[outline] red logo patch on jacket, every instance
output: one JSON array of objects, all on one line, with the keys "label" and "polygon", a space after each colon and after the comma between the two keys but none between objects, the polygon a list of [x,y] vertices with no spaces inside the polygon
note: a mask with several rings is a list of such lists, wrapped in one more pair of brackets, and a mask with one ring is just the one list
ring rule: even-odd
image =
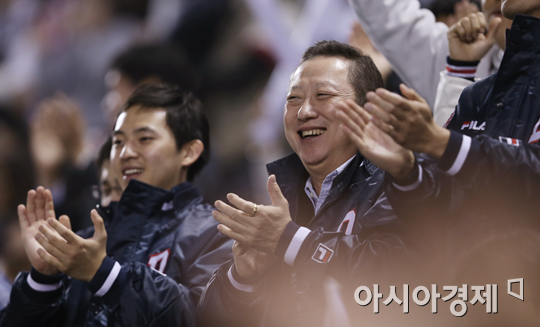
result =
[{"label": "red logo patch on jacket", "polygon": [[356,215],[356,211],[353,209],[348,212],[340,225],[337,230],[337,232],[344,232],[346,236],[347,235],[351,235],[354,226]]},{"label": "red logo patch on jacket", "polygon": [[321,243],[320,243],[317,249],[311,258],[315,261],[321,263],[325,263],[329,262],[332,257],[334,253],[334,251]]},{"label": "red logo patch on jacket", "polygon": [[168,259],[170,255],[170,250],[168,247],[168,249],[150,256],[147,265],[150,267],[162,273],[164,273],[166,267],[168,262]]}]

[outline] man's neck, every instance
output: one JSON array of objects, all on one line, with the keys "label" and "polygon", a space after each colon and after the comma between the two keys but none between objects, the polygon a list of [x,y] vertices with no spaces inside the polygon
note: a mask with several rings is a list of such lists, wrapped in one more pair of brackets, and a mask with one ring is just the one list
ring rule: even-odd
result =
[{"label": "man's neck", "polygon": [[332,165],[332,167],[314,166],[310,167],[306,167],[307,172],[308,171],[314,191],[315,191],[318,197],[320,194],[323,183],[327,176],[336,170],[343,165],[353,157],[352,155],[351,158],[347,158],[347,159],[337,164]]}]

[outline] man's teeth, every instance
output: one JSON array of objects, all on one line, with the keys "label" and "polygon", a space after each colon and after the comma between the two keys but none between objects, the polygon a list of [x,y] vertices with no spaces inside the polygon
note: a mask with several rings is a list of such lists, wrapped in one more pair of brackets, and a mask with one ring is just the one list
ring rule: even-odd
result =
[{"label": "man's teeth", "polygon": [[326,131],[323,129],[312,129],[314,130],[310,130],[302,131],[301,133],[301,137],[304,138],[308,136],[316,136],[321,135]]},{"label": "man's teeth", "polygon": [[124,171],[124,175],[129,175],[142,173],[145,170],[143,169],[128,169]]}]

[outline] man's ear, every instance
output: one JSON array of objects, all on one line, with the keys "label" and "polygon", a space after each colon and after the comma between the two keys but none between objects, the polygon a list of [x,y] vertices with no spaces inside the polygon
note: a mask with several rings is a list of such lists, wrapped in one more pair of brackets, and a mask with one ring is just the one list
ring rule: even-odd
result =
[{"label": "man's ear", "polygon": [[197,161],[197,160],[201,155],[204,149],[204,145],[201,140],[195,139],[183,145],[181,151],[183,153],[181,166],[186,167],[190,166]]}]

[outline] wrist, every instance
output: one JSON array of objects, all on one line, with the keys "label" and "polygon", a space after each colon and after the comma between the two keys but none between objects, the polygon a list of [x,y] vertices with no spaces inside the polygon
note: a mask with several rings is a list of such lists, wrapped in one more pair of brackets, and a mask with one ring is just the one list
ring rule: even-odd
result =
[{"label": "wrist", "polygon": [[426,149],[424,153],[434,158],[439,159],[443,156],[449,140],[450,136],[450,131],[437,125],[434,126],[435,130],[432,137],[430,142],[427,144]]},{"label": "wrist", "polygon": [[404,162],[398,170],[390,172],[389,171],[390,175],[396,179],[402,179],[409,175],[413,170],[415,166],[415,157],[412,151],[408,150],[407,150],[404,155]]},{"label": "wrist", "polygon": [[480,61],[476,60],[468,60],[468,58],[460,56],[456,56],[450,55],[452,56],[447,57],[446,71],[449,76],[453,76],[462,78],[474,81],[476,74],[477,67]]}]

